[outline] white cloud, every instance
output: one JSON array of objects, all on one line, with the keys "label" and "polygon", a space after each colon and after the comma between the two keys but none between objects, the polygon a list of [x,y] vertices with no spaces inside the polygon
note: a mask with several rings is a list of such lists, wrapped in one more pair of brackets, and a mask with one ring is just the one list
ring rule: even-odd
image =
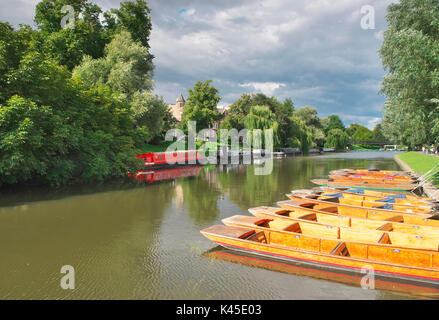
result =
[{"label": "white cloud", "polygon": [[367,127],[368,129],[373,130],[378,123],[380,123],[382,119],[378,117],[365,116],[351,115],[345,115],[341,114],[340,117],[345,124],[346,125],[351,123],[355,123],[363,125]]},{"label": "white cloud", "polygon": [[255,90],[271,96],[275,91],[281,87],[284,87],[285,85],[284,83],[266,82],[251,82],[249,83],[239,84],[240,87],[251,87]]}]

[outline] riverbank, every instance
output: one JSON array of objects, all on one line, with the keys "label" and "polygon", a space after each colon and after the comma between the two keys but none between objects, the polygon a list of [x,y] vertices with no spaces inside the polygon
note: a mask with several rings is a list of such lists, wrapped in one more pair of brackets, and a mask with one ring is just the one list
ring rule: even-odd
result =
[{"label": "riverbank", "polygon": [[[416,152],[408,152],[393,156],[395,160],[404,171],[408,171],[417,176],[420,177],[426,173],[430,170],[435,166],[439,164],[439,158]],[[438,179],[437,181],[436,179],[435,184],[428,182],[422,187],[427,196],[439,201]],[[421,177],[421,183],[423,180]]]}]

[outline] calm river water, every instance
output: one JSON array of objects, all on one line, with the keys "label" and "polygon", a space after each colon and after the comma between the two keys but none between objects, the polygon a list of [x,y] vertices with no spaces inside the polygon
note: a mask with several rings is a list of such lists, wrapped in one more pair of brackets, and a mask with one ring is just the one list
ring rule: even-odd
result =
[{"label": "calm river water", "polygon": [[[197,176],[134,186],[109,186],[78,190],[32,190],[3,193],[0,198],[0,298],[7,299],[400,299],[417,297],[387,290],[364,290],[346,278],[300,268],[293,268],[236,255],[232,252],[221,250],[200,234],[200,230],[214,224],[220,224],[223,218],[236,214],[246,214],[249,207],[264,205],[275,205],[278,200],[286,200],[285,194],[293,189],[314,187],[309,179],[326,177],[329,171],[340,168],[375,168],[399,170],[391,152],[356,152],[356,153],[303,157],[291,157],[275,161],[272,175],[256,177],[253,165],[244,166],[203,168]],[[75,290],[63,290],[60,286],[62,265],[72,265],[75,271]]]}]

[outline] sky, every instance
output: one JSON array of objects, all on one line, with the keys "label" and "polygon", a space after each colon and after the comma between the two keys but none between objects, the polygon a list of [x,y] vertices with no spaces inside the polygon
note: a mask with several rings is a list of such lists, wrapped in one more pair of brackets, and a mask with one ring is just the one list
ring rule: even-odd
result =
[{"label": "sky", "polygon": [[[155,92],[168,103],[174,103],[180,94],[187,98],[189,89],[198,81],[213,80],[212,85],[218,89],[221,97],[220,106],[229,106],[244,93],[261,93],[281,99],[291,98],[296,108],[308,105],[317,108],[320,117],[338,114],[346,126],[354,122],[372,128],[380,122],[385,97],[378,93],[385,73],[378,52],[382,44],[383,34],[387,27],[385,18],[387,5],[397,0],[215,0],[149,0],[153,27],[150,40],[151,51],[155,58]],[[7,21],[16,26],[20,23],[33,24],[34,7],[39,0],[0,0],[0,21]],[[92,0],[104,10],[119,7],[120,1],[112,0]]]}]

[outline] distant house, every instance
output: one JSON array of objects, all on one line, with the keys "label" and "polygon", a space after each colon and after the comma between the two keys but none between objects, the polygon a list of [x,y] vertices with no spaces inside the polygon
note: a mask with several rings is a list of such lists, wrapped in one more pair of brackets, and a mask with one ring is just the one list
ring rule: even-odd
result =
[{"label": "distant house", "polygon": [[221,118],[212,125],[212,129],[216,130],[217,132],[220,128],[221,124],[227,115],[228,107],[224,106],[218,106],[217,109],[221,116]]},{"label": "distant house", "polygon": [[178,122],[181,122],[183,117],[183,110],[186,102],[185,101],[185,100],[181,93],[179,97],[176,101],[176,104],[169,104],[168,107],[170,111],[174,117]]},{"label": "distant house", "polygon": [[[168,107],[174,118],[179,122],[181,122],[183,118],[183,112],[186,102],[182,94],[181,93],[179,97],[176,101],[176,104],[169,104]],[[219,108],[218,106],[218,111],[221,115],[221,118],[217,121],[213,123],[213,124],[209,127],[215,131],[218,131],[222,122],[227,114],[228,108],[229,107],[221,106]],[[205,136],[203,140],[208,141],[210,137],[206,136]]]}]

